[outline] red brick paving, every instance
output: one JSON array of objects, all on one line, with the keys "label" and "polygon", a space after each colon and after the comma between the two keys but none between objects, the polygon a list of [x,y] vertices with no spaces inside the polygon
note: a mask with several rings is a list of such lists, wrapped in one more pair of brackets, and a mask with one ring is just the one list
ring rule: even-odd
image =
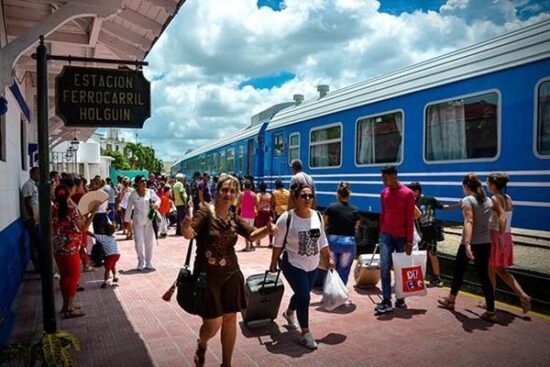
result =
[{"label": "red brick paving", "polygon": [[[285,329],[284,319],[280,317],[272,324],[260,323],[249,329],[239,321],[238,334],[233,363],[235,367],[256,366],[346,366],[491,366],[550,366],[550,318],[537,315],[524,317],[516,307],[499,305],[499,324],[492,325],[477,318],[482,310],[476,306],[478,298],[460,295],[455,313],[436,307],[436,298],[445,295],[448,289],[430,288],[428,297],[408,298],[409,308],[379,317],[374,316],[373,306],[380,298],[378,289],[354,290],[351,278],[349,289],[354,303],[352,307],[331,313],[322,311],[319,307],[321,296],[318,292],[312,294],[310,321],[312,333],[319,343],[319,350],[311,352],[298,345],[299,332]],[[58,327],[75,334],[82,342],[82,351],[74,354],[79,366],[157,366],[168,367],[191,366],[200,321],[199,317],[187,315],[177,304],[174,297],[169,304],[160,298],[174,280],[184,260],[187,241],[180,237],[168,236],[155,247],[154,262],[157,271],[141,273],[132,270],[137,263],[132,241],[118,241],[122,254],[119,266],[123,271],[120,275],[120,287],[101,290],[103,269],[83,274],[82,284],[87,289],[76,296],[87,313],[86,317],[58,321]],[[27,341],[41,326],[40,282],[35,275],[27,274],[14,306],[17,317],[11,341]],[[250,253],[238,252],[239,259],[244,276],[264,271],[269,264],[271,251],[264,247]],[[206,366],[218,366],[221,362],[221,348],[218,335],[208,346]],[[290,292],[287,286],[281,310],[287,305]],[[58,310],[61,302],[56,280],[56,292]],[[237,248],[244,247],[241,241]]]}]

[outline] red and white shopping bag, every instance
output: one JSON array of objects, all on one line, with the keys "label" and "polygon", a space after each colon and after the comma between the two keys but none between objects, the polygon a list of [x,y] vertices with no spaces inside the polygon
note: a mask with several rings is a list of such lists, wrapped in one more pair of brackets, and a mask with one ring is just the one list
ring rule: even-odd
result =
[{"label": "red and white shopping bag", "polygon": [[411,296],[422,296],[427,295],[427,291],[424,277],[426,269],[427,251],[412,251],[411,255],[407,255],[404,253],[392,253],[395,281],[395,288],[396,298],[403,298]]}]

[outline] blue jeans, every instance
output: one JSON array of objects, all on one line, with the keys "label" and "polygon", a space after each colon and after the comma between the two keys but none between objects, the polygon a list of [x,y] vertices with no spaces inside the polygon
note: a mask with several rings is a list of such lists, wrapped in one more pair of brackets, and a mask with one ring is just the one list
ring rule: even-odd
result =
[{"label": "blue jeans", "polygon": [[379,238],[380,250],[381,279],[382,285],[383,298],[385,302],[391,301],[391,274],[390,272],[393,264],[392,259],[392,253],[396,252],[400,253],[405,251],[404,250],[406,239],[404,238],[395,237],[386,233],[381,233]]},{"label": "blue jeans", "polygon": [[309,328],[309,315],[310,293],[314,285],[317,269],[308,272],[296,267],[289,263],[287,253],[285,252],[282,259],[281,268],[285,277],[294,293],[290,300],[289,309],[295,311],[296,311],[298,321],[301,328]]},{"label": "blue jeans", "polygon": [[336,265],[336,270],[345,285],[347,285],[348,279],[353,261],[356,254],[356,244],[354,236],[328,235],[329,248]]}]

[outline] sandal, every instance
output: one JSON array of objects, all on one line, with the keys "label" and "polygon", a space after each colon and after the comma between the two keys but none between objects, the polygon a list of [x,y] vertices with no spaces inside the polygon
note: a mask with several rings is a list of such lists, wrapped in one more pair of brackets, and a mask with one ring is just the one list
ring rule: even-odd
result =
[{"label": "sandal", "polygon": [[440,307],[450,310],[454,310],[455,306],[455,302],[450,301],[448,297],[438,298],[438,303]]},{"label": "sandal", "polygon": [[497,316],[496,311],[487,311],[480,315],[480,317],[481,319],[487,321],[487,322],[496,323],[497,321]]},{"label": "sandal", "polygon": [[[73,305],[73,310],[81,310],[82,308],[82,306],[80,305],[75,305],[77,304]],[[59,312],[62,314],[66,313],[67,312],[69,311],[67,309],[63,309]]]},{"label": "sandal", "polygon": [[520,302],[523,313],[526,314],[530,311],[531,307],[531,298],[528,296],[523,296],[525,297],[520,297]]},{"label": "sandal", "polygon": [[196,367],[203,367],[205,362],[205,353],[207,348],[205,347],[201,347],[200,344],[200,340],[197,340],[197,349],[194,356],[194,362]]},{"label": "sandal", "polygon": [[80,309],[73,308],[72,310],[68,310],[64,312],[62,318],[64,319],[68,319],[72,318],[81,317],[85,315],[85,313]]}]

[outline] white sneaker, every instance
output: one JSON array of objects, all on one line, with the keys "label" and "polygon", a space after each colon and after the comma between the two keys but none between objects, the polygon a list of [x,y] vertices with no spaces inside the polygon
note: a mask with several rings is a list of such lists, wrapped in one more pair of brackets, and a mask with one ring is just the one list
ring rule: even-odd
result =
[{"label": "white sneaker", "polygon": [[283,318],[284,317],[288,324],[288,328],[291,329],[298,329],[298,323],[295,314],[287,314],[287,310],[282,313]]},{"label": "white sneaker", "polygon": [[300,344],[302,345],[308,349],[312,350],[316,350],[318,347],[318,345],[311,334],[311,333],[308,332],[301,337]]}]

